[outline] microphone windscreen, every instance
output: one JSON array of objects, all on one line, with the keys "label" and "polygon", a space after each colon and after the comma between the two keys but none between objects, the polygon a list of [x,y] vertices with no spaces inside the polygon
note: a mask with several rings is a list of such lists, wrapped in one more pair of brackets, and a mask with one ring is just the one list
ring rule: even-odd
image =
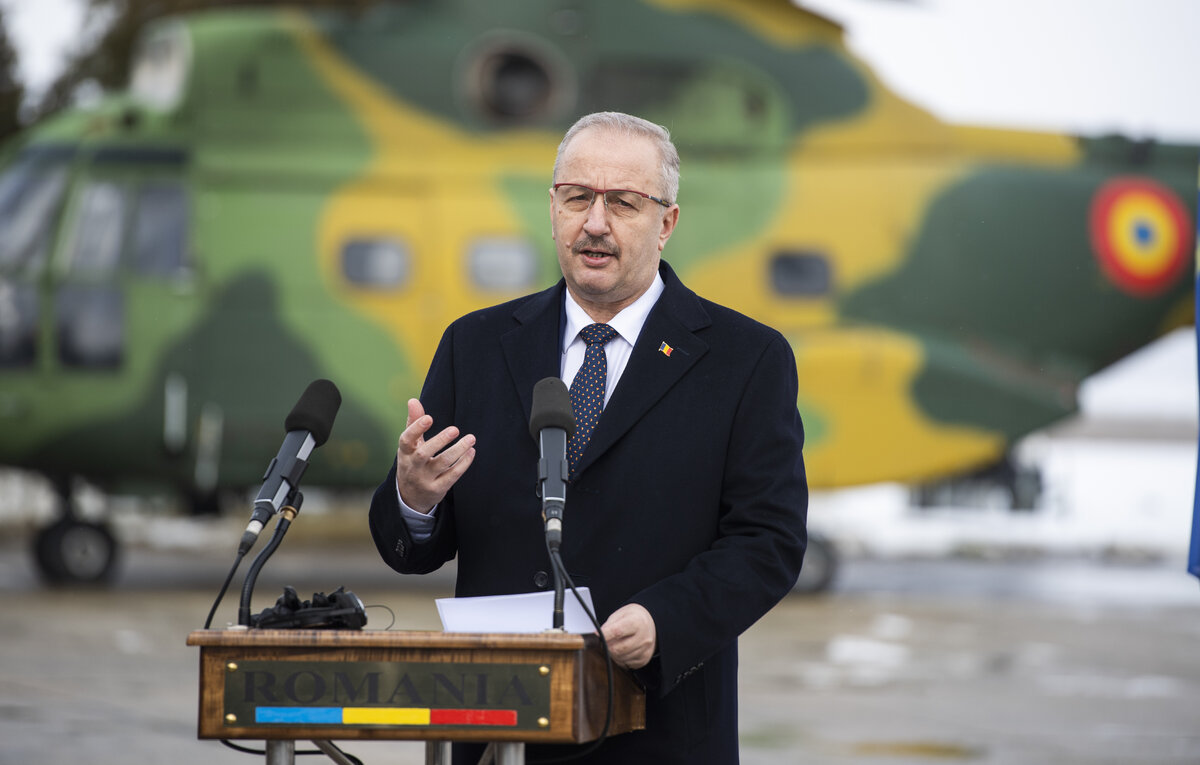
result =
[{"label": "microphone windscreen", "polygon": [[540,431],[545,428],[559,428],[565,430],[569,439],[577,427],[567,387],[559,377],[546,377],[534,385],[530,424],[530,432],[535,440],[539,438]]},{"label": "microphone windscreen", "polygon": [[311,382],[285,420],[285,431],[307,430],[312,434],[317,446],[322,445],[329,437],[341,400],[341,395],[334,383],[325,379],[319,379]]}]

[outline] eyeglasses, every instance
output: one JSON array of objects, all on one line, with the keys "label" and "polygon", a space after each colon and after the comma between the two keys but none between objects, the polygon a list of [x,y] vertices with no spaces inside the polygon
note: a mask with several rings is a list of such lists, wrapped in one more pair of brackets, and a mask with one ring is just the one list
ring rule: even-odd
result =
[{"label": "eyeglasses", "polygon": [[590,209],[598,195],[602,197],[607,211],[618,218],[633,218],[647,208],[647,200],[653,201],[664,207],[670,207],[672,203],[639,191],[624,189],[596,189],[578,184],[564,183],[556,183],[552,189],[556,204],[562,209],[572,213],[583,213]]}]

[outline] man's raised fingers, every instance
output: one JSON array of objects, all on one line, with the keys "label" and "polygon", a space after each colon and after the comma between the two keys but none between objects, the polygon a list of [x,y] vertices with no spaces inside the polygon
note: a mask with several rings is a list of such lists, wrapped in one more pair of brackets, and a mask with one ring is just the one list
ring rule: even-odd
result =
[{"label": "man's raised fingers", "polygon": [[457,427],[452,425],[433,436],[426,438],[425,445],[423,450],[428,458],[432,459],[453,443],[461,433]]},{"label": "man's raised fingers", "polygon": [[470,444],[461,453],[456,455],[452,464],[439,475],[439,482],[445,482],[447,490],[462,476],[472,463],[476,453],[473,447],[474,441],[473,437],[467,436],[454,446],[456,450],[470,438]]},{"label": "man's raised fingers", "polygon": [[424,434],[433,426],[433,419],[427,415],[423,414],[416,419],[410,422],[399,438],[398,443],[399,447],[407,453],[413,453],[421,445]]},{"label": "man's raised fingers", "polygon": [[[467,434],[457,441],[441,451],[438,457],[448,467],[456,463],[470,450],[472,450],[475,444],[475,437],[471,434]],[[427,443],[434,443],[432,440]],[[437,437],[440,438],[441,434]]]},{"label": "man's raised fingers", "polygon": [[425,414],[423,406],[419,400],[415,398],[410,398],[407,403],[407,417],[406,428]]}]

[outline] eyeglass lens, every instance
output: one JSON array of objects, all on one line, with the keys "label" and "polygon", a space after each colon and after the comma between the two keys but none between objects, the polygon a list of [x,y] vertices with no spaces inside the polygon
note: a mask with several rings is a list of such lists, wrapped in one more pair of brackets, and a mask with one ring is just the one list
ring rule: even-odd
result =
[{"label": "eyeglass lens", "polygon": [[[604,194],[604,202],[609,212],[618,217],[630,217],[639,213],[649,200],[631,191],[611,190]],[[572,212],[583,212],[589,209],[594,201],[596,192],[590,188],[572,185],[559,186],[555,193],[557,202],[563,209]]]}]

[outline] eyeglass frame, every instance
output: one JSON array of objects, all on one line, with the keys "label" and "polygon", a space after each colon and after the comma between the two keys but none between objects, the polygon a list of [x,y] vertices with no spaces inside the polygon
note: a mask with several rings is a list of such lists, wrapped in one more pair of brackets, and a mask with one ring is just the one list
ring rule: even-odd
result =
[{"label": "eyeglass frame", "polygon": [[580,183],[570,182],[560,182],[554,184],[551,188],[552,193],[557,191],[560,187],[567,186],[573,186],[587,190],[592,192],[594,196],[588,207],[589,211],[594,203],[596,197],[602,198],[606,211],[608,207],[607,193],[612,192],[625,192],[632,193],[655,202],[666,208],[672,207],[673,203],[638,190],[620,188],[606,189],[597,189]]}]

